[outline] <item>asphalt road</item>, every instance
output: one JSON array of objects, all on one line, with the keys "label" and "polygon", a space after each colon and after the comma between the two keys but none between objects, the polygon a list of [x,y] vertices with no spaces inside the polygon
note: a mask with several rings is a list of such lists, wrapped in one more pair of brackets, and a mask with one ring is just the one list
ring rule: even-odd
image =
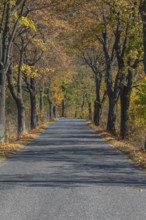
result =
[{"label": "asphalt road", "polygon": [[[90,129],[83,120],[60,119],[60,121],[53,124],[35,141],[16,155],[4,162],[0,164],[0,220],[146,220],[146,173],[138,169],[127,157],[108,145],[104,140]],[[143,189],[143,193],[138,191],[139,187]]]}]

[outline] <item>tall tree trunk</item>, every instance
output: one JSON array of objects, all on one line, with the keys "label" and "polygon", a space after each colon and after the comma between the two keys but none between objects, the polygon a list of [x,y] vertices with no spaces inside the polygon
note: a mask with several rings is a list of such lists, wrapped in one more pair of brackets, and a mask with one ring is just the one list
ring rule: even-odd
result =
[{"label": "tall tree trunk", "polygon": [[11,55],[11,52],[13,41],[15,37],[17,28],[19,23],[18,20],[21,19],[21,15],[22,16],[25,3],[25,1],[20,1],[16,7],[15,9],[20,9],[21,7],[19,19],[17,20],[13,26],[11,31],[10,32],[11,22],[11,16],[13,11],[11,9],[12,5],[10,1],[5,1],[2,3],[4,7],[3,11],[5,13],[2,15],[3,23],[4,25],[0,24],[3,26],[0,31],[0,142],[3,142],[4,140],[5,126],[5,99],[6,79],[6,75],[9,68]]},{"label": "tall tree trunk", "polygon": [[48,95],[49,109],[49,115],[51,121],[53,118],[53,104],[51,99],[51,95],[50,88],[48,88]]},{"label": "tall tree trunk", "polygon": [[51,102],[49,102],[49,108],[50,106],[49,112],[49,116],[51,121],[53,118],[53,103]]},{"label": "tall tree trunk", "polygon": [[116,133],[116,127],[117,111],[117,105],[120,93],[121,83],[121,81],[120,72],[117,73],[114,85],[114,89],[113,87],[112,76],[112,70],[110,67],[108,70],[109,79],[107,81],[107,90],[109,105],[108,118],[107,125],[107,129],[111,134],[115,135]]},{"label": "tall tree trunk", "polygon": [[42,121],[44,118],[44,101],[43,94],[43,90],[40,90],[40,116]]},{"label": "tall tree trunk", "polygon": [[57,106],[53,106],[53,112],[54,118],[57,118]]},{"label": "tall tree trunk", "polygon": [[31,129],[35,129],[36,128],[38,124],[38,120],[37,107],[36,96],[35,95],[31,93],[30,96],[31,111],[31,124],[30,122]]},{"label": "tall tree trunk", "polygon": [[89,117],[89,121],[92,121],[92,105],[89,101],[88,105]]},{"label": "tall tree trunk", "polygon": [[125,87],[124,87],[121,92],[120,100],[121,106],[121,118],[120,129],[120,133],[121,139],[126,139],[124,138],[128,137],[129,133],[129,114],[130,98],[130,94],[127,94],[126,89]]},{"label": "tall tree trunk", "polygon": [[5,96],[6,98],[5,92],[6,78],[6,74],[3,67],[2,66],[1,64],[0,67],[0,143],[3,143],[4,142],[5,134]]},{"label": "tall tree trunk", "polygon": [[5,3],[7,2],[4,3],[6,7],[5,10],[5,19],[4,26],[0,31],[0,143],[3,143],[5,138],[5,102],[6,96],[5,92],[6,88],[6,77],[7,71],[9,64],[9,48],[10,30],[10,21],[11,7],[9,2]]},{"label": "tall tree trunk", "polygon": [[75,116],[73,117],[77,118],[78,116],[78,109],[76,105],[75,112]]},{"label": "tall tree trunk", "polygon": [[8,85],[13,98],[14,98],[15,104],[16,102],[17,112],[17,137],[19,138],[24,134],[26,130],[25,121],[25,109],[22,96],[21,92],[17,94],[16,93],[14,86],[12,82],[12,74],[11,70],[9,70],[8,77]]},{"label": "tall tree trunk", "polygon": [[83,97],[81,107],[81,118],[83,119],[84,118],[84,114],[85,102],[85,95],[83,95]]},{"label": "tall tree trunk", "polygon": [[31,129],[35,129],[37,127],[38,123],[38,119],[37,104],[36,98],[35,85],[35,80],[36,79],[32,78],[30,80],[30,93],[29,91],[30,95],[30,99],[31,113],[31,124],[30,122]]},{"label": "tall tree trunk", "polygon": [[105,29],[102,33],[103,39],[104,45],[103,43],[103,48],[105,56],[106,68],[106,73],[105,78],[106,80],[107,92],[109,104],[109,108],[107,125],[107,129],[110,133],[115,135],[116,131],[116,127],[117,109],[117,102],[119,97],[120,89],[120,81],[119,72],[117,73],[115,81],[113,78],[113,67],[114,55],[113,55],[115,44],[112,50],[109,46],[109,39],[110,39],[107,28],[107,25]]},{"label": "tall tree trunk", "polygon": [[18,115],[17,116],[18,122],[17,127],[18,125],[17,132],[18,139],[19,138],[24,134],[26,129],[25,122],[25,108],[23,100],[23,96],[22,81],[22,72],[21,70],[23,62],[23,44],[20,53],[20,59],[18,69],[17,87],[17,90],[15,90],[15,87],[13,83],[13,74],[11,66],[9,68],[7,73],[8,85],[13,98],[14,98],[17,108]]},{"label": "tall tree trunk", "polygon": [[102,104],[98,103],[97,99],[94,103],[94,124],[98,126],[100,125],[101,115],[101,111],[102,113],[101,109],[101,105]]},{"label": "tall tree trunk", "polygon": [[[129,91],[129,86],[131,87],[131,85],[129,84],[130,80],[129,75],[130,72],[129,71],[127,78],[126,76],[127,84],[126,86],[121,83],[120,87],[120,97],[121,111],[121,115],[120,132],[121,138],[123,139],[127,137],[129,133],[129,112],[130,100],[131,88],[130,89]],[[118,64],[119,73],[122,73],[122,71],[127,64],[125,64],[124,59],[125,54],[126,50],[127,40],[127,34],[124,41],[122,38],[123,42],[121,42],[121,31],[119,27],[117,30],[117,40],[115,45],[116,53],[117,60]],[[121,82],[124,80],[124,74],[120,74],[121,76]],[[120,28],[120,25],[119,26]]]},{"label": "tall tree trunk", "polygon": [[62,117],[65,117],[65,107],[66,93],[66,86],[64,82],[62,84],[62,91],[64,95],[64,97],[62,101],[62,115],[61,113]]},{"label": "tall tree trunk", "polygon": [[65,99],[63,99],[62,102],[62,117],[65,117]]},{"label": "tall tree trunk", "polygon": [[24,49],[24,42],[22,39],[22,43],[20,51],[20,59],[18,69],[17,87],[17,101],[18,117],[18,138],[20,138],[25,132],[25,109],[23,101],[23,97],[22,80],[22,67],[23,63]]},{"label": "tall tree trunk", "polygon": [[98,78],[96,74],[95,78],[96,88],[96,99],[94,105],[94,121],[95,125],[99,126],[100,125],[101,113],[102,110],[101,107],[100,92],[101,82]]},{"label": "tall tree trunk", "polygon": [[116,133],[116,127],[117,111],[117,104],[120,91],[120,86],[117,84],[119,83],[118,76],[119,75],[118,73],[115,80],[115,84],[113,89],[112,69],[112,65],[110,61],[108,62],[107,63],[107,83],[106,81],[107,87],[108,101],[109,105],[108,116],[107,126],[107,130],[112,134],[115,135]]},{"label": "tall tree trunk", "polygon": [[25,123],[25,109],[24,104],[21,98],[20,97],[17,101],[17,105],[18,117],[18,132],[17,134],[18,138],[22,137],[25,132],[26,128]]},{"label": "tall tree trunk", "polygon": [[132,88],[132,82],[133,76],[132,71],[129,71],[127,78],[127,83],[126,87],[124,84],[123,87],[121,89],[120,99],[121,103],[121,118],[120,131],[120,135],[122,139],[124,139],[128,137],[129,133],[129,111],[130,103],[130,99]]},{"label": "tall tree trunk", "polygon": [[117,102],[115,102],[115,100],[113,98],[109,97],[109,107],[108,118],[107,129],[111,134],[115,135],[116,131],[116,125],[117,111]]}]

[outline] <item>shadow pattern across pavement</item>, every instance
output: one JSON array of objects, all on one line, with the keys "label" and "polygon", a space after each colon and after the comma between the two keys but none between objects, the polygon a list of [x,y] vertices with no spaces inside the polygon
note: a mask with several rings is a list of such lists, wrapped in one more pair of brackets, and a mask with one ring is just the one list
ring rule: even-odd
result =
[{"label": "shadow pattern across pavement", "polygon": [[8,159],[8,160],[0,169],[0,190],[24,186],[27,187],[59,187],[61,188],[76,187],[100,186],[107,186],[146,187],[146,174],[135,166],[127,157],[117,150],[109,146],[101,137],[96,134],[87,126],[83,120],[70,120],[64,119],[52,125],[35,141],[30,144],[26,149],[19,152],[14,156]]}]

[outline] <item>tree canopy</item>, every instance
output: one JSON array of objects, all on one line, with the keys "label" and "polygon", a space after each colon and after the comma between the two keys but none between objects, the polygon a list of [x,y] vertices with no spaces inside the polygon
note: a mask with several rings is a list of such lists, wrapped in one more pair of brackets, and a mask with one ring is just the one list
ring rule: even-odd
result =
[{"label": "tree canopy", "polygon": [[[145,65],[145,51],[146,46],[145,21],[145,1],[131,0],[70,0],[63,1],[53,0],[36,0],[32,1],[28,0],[1,0],[0,3],[0,138],[2,143],[10,134],[17,133],[18,139],[27,131],[35,128],[44,120],[52,120],[57,117],[76,117],[85,118],[93,121],[98,126],[103,126],[113,135],[118,135],[123,139],[128,138],[135,128],[145,127],[146,122],[145,111],[146,107],[145,98]],[[9,121],[14,122],[13,128],[9,128]],[[16,110],[17,114],[13,114]]]}]

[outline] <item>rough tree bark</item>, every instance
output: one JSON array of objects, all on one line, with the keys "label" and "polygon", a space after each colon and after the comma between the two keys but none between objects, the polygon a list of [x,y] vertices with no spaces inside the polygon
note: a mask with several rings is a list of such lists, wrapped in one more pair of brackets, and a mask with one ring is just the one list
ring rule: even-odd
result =
[{"label": "rough tree bark", "polygon": [[30,78],[30,79],[29,81],[27,75],[23,74],[23,78],[25,83],[26,83],[27,92],[29,93],[30,99],[30,106],[31,110],[30,114],[31,112],[30,119],[30,126],[31,130],[36,128],[39,122],[38,117],[37,103],[36,96],[35,78]]},{"label": "rough tree bark", "polygon": [[66,105],[65,107],[66,102],[65,104],[66,98],[66,86],[64,82],[62,84],[62,91],[64,95],[64,97],[62,101],[62,115],[61,113],[62,117],[65,117],[65,109]]},{"label": "rough tree bark", "polygon": [[35,84],[35,80],[36,79],[32,78],[30,80],[30,96],[31,112],[31,124],[30,122],[31,129],[35,129],[37,127],[38,123],[38,117],[37,104],[36,97]]},{"label": "rough tree bark", "polygon": [[107,90],[109,106],[108,117],[107,125],[107,129],[111,134],[115,135],[116,133],[116,127],[117,111],[117,104],[120,92],[120,87],[121,83],[119,75],[121,74],[117,73],[115,83],[113,89],[112,74],[112,66],[111,62],[108,66],[107,64]]},{"label": "rough tree bark", "polygon": [[113,97],[109,97],[109,109],[108,116],[107,129],[111,134],[115,135],[116,131],[116,126],[117,110],[117,101],[115,101]]},{"label": "rough tree bark", "polygon": [[0,141],[1,143],[4,142],[5,134],[5,101],[6,93],[5,95],[6,80],[6,76],[9,65],[9,45],[10,25],[10,21],[11,9],[9,1],[8,3],[3,3],[4,5],[4,9],[1,22],[0,29]]},{"label": "rough tree bark", "polygon": [[[16,1],[16,4],[14,5],[9,1],[2,1],[1,4],[3,5],[2,10],[3,10],[2,15],[0,18],[0,142],[4,142],[5,130],[5,99],[6,75],[9,68],[10,62],[11,53],[11,49],[18,25],[22,15],[26,0],[22,0],[20,1]],[[11,24],[11,14],[17,10],[20,9],[18,15],[19,13],[18,18],[12,26]]]},{"label": "rough tree bark", "polygon": [[18,72],[17,87],[17,102],[18,118],[18,138],[20,138],[25,132],[26,127],[25,126],[25,109],[23,101],[23,97],[22,80],[22,69],[24,54],[24,41],[22,37],[21,40],[22,44],[21,42],[20,57],[20,59],[18,68]]},{"label": "rough tree bark", "polygon": [[75,112],[75,116],[73,117],[78,118],[78,107],[76,105]]},{"label": "rough tree bark", "polygon": [[44,99],[43,95],[44,93],[42,88],[40,91],[40,117],[42,121],[44,118]]},{"label": "rough tree bark", "polygon": [[121,103],[121,117],[120,134],[121,138],[124,139],[128,137],[129,135],[129,111],[130,103],[130,99],[132,88],[133,79],[133,75],[132,71],[129,70],[128,73],[127,78],[126,76],[127,84],[122,86],[121,91],[120,97]]},{"label": "rough tree bark", "polygon": [[53,106],[53,115],[56,120],[57,117],[57,106]]},{"label": "rough tree bark", "polygon": [[[133,80],[133,76],[134,76],[133,72],[136,68],[139,62],[139,58],[135,60],[134,64],[130,65],[130,58],[128,61],[124,61],[124,59],[126,51],[128,39],[129,21],[126,25],[125,28],[125,35],[123,39],[123,37],[120,28],[120,19],[117,26],[116,35],[116,39],[115,46],[116,54],[118,65],[119,72],[121,73],[121,78],[120,95],[121,113],[120,132],[121,139],[124,139],[128,137],[129,133],[129,115],[130,99],[132,88]],[[125,66],[130,66],[127,74],[125,73],[124,75],[122,72]],[[132,66],[133,71],[131,70],[130,69]]]},{"label": "rough tree bark", "polygon": [[[110,48],[109,42],[109,38],[107,28],[105,25],[105,30],[102,34],[102,38],[103,38],[101,41],[103,46],[104,56],[105,54],[106,70],[106,77],[107,93],[109,101],[109,108],[107,125],[107,129],[111,134],[115,135],[116,131],[116,127],[117,109],[117,104],[120,92],[120,88],[121,82],[120,73],[118,70],[116,77],[115,82],[113,82],[113,63],[115,55],[115,44]],[[106,23],[106,20],[105,15],[103,18]],[[115,36],[115,43],[117,39],[117,36]]]},{"label": "rough tree bark", "polygon": [[1,143],[4,142],[5,132],[5,90],[6,78],[5,80],[6,74],[4,69],[0,64],[0,141]]},{"label": "rough tree bark", "polygon": [[100,124],[101,115],[102,111],[102,107],[100,97],[100,91],[101,93],[100,89],[101,85],[101,80],[99,80],[99,78],[97,74],[95,76],[96,93],[96,99],[94,105],[94,121],[95,125],[99,126]]},{"label": "rough tree bark", "polygon": [[92,105],[90,101],[88,104],[89,119],[89,121],[92,121]]},{"label": "rough tree bark", "polygon": [[50,88],[48,88],[48,95],[49,109],[49,117],[51,121],[53,118],[53,103],[51,99],[51,95]]},{"label": "rough tree bark", "polygon": [[[12,70],[10,67],[7,73],[8,82],[8,86],[12,96],[13,97],[16,104],[18,114],[17,115],[17,122],[18,120],[17,126],[18,124],[17,131],[17,137],[20,138],[25,132],[26,127],[25,126],[25,107],[23,102],[22,91],[21,84],[16,86],[20,87],[19,88],[16,92],[15,87],[13,83],[13,75]],[[20,81],[19,82],[20,84]]]},{"label": "rough tree bark", "polygon": [[83,95],[81,107],[81,118],[83,119],[84,118],[84,114],[85,102],[85,95]]},{"label": "rough tree bark", "polygon": [[63,99],[62,102],[62,117],[65,117],[65,99]]},{"label": "rough tree bark", "polygon": [[[23,71],[23,75],[24,81],[25,83],[30,96],[31,115],[30,125],[31,129],[35,129],[37,126],[39,122],[39,119],[37,105],[36,93],[37,95],[36,88],[36,79],[35,77],[31,77],[26,74]],[[25,57],[25,63],[31,67],[35,67],[35,66],[37,63],[41,58],[43,53],[39,53],[38,50],[34,50],[31,51],[29,41],[25,39],[25,51],[24,49]],[[41,93],[40,101],[40,105],[41,117],[42,117],[43,102],[43,98]],[[28,46],[29,44],[29,48]],[[30,54],[30,50],[31,52]]]},{"label": "rough tree bark", "polygon": [[103,103],[105,99],[102,97],[101,96],[101,88],[103,68],[103,52],[97,50],[93,48],[89,49],[83,53],[83,58],[85,62],[91,69],[94,75],[95,80],[95,84],[96,92],[95,90],[96,98],[96,99],[94,103],[94,124],[98,126],[100,125],[102,110]]},{"label": "rough tree bark", "polygon": [[25,108],[21,94],[19,94],[17,100],[16,105],[17,103],[18,117],[18,134],[17,132],[18,138],[22,137],[26,130],[25,121]]}]

